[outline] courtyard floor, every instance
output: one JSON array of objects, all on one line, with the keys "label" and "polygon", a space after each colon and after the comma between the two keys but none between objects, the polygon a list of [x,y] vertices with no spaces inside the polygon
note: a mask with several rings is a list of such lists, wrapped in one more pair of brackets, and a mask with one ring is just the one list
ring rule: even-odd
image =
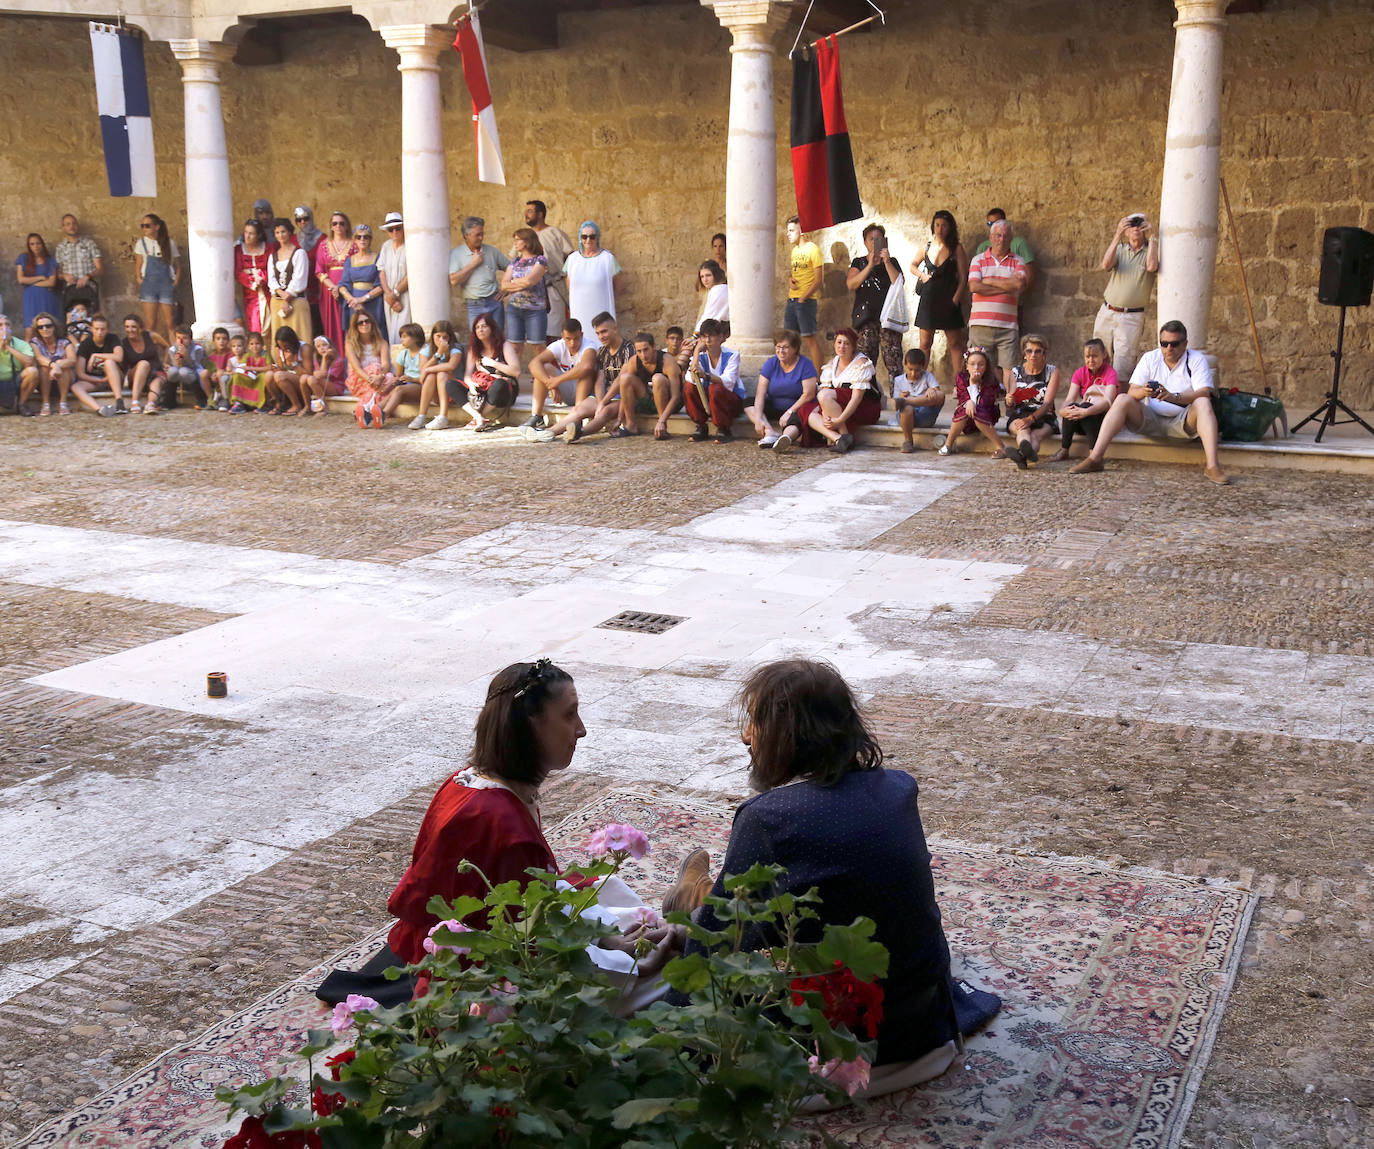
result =
[{"label": "courtyard floor", "polygon": [[[795,653],[831,658],[863,693],[892,764],[919,778],[928,832],[975,843],[1096,858],[1240,882],[1263,895],[1185,1146],[1374,1146],[1374,806],[1368,783],[1374,759],[1374,478],[1289,470],[1237,469],[1233,487],[1213,488],[1196,468],[1124,461],[1093,477],[1043,465],[1028,474],[980,455],[794,452],[640,439],[531,446],[513,434],[359,432],[346,417],[306,420],[176,413],[156,419],[0,420],[0,1145],[9,1143],[378,926],[434,786],[463,759],[485,680],[507,661],[546,654],[575,672],[589,733],[571,769],[547,786],[545,818],[571,811],[608,783],[635,780],[743,796],[746,761],[730,697],[741,676],[761,660]],[[659,637],[596,628],[627,608],[685,617]],[[206,700],[204,674],[228,671],[230,698]]]}]

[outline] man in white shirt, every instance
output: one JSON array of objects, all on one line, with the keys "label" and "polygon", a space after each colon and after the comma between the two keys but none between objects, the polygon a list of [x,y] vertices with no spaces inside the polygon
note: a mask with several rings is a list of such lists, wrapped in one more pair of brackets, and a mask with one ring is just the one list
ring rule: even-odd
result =
[{"label": "man in white shirt", "polygon": [[1220,486],[1230,482],[1220,467],[1218,454],[1219,430],[1211,399],[1213,381],[1209,365],[1202,353],[1188,350],[1186,326],[1178,320],[1167,321],[1160,329],[1159,348],[1148,352],[1137,363],[1126,394],[1119,395],[1104,417],[1097,441],[1089,455],[1071,468],[1071,474],[1100,473],[1108,444],[1124,428],[1151,438],[1201,440],[1205,455],[1205,477]]},{"label": "man in white shirt", "polygon": [[712,438],[707,427],[707,419],[716,426],[715,442],[722,444],[733,441],[732,422],[743,413],[746,396],[740,377],[740,362],[738,353],[723,346],[725,338],[719,321],[708,319],[701,323],[699,334],[701,338],[690,368],[692,380],[684,383],[683,390],[684,405],[688,415],[698,426],[690,438],[692,442],[704,442]]},{"label": "man in white shirt", "polygon": [[524,426],[538,430],[544,428],[547,421],[543,413],[545,402],[560,406],[569,404],[565,391],[568,384],[572,386],[571,404],[575,406],[592,395],[598,374],[595,351],[601,346],[594,336],[584,335],[581,323],[576,318],[566,317],[562,323],[562,338],[552,343],[529,363],[529,367],[533,378],[531,416]]}]

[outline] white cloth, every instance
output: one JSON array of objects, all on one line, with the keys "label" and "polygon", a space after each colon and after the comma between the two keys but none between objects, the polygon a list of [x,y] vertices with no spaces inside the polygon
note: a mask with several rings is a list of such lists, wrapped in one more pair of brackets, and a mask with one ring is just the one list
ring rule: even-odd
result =
[{"label": "white cloth", "polygon": [[[1212,389],[1214,385],[1210,368],[1203,353],[1189,349],[1172,372],[1164,361],[1162,348],[1154,348],[1141,357],[1130,378],[1131,387],[1154,381],[1161,383],[1170,393],[1179,394],[1196,389]],[[1148,398],[1144,400],[1145,406],[1164,419],[1171,419],[1188,408],[1160,399]]]},{"label": "white cloth", "polygon": [[922,397],[929,391],[940,387],[936,378],[931,372],[926,371],[914,381],[908,378],[904,372],[900,375],[894,377],[892,381],[893,393],[894,398],[905,397],[915,399]]},{"label": "white cloth", "polygon": [[889,288],[880,315],[881,326],[885,329],[904,333],[911,325],[905,295],[905,278],[900,274]]},{"label": "white cloth", "polygon": [[590,349],[593,352],[601,346],[595,336],[584,331],[576,354],[571,353],[566,338],[557,340],[548,346],[560,373],[571,370],[582,354]]},{"label": "white cloth", "polygon": [[569,314],[581,322],[584,332],[591,331],[593,318],[604,311],[616,316],[614,293],[614,276],[620,273],[621,267],[612,253],[604,249],[589,258],[576,251],[568,257],[564,265],[569,291]]},{"label": "white cloth", "polygon": [[703,322],[707,319],[715,319],[721,322],[728,323],[730,319],[729,298],[729,289],[727,284],[715,284],[709,290],[695,329],[699,331]]},{"label": "white cloth", "polygon": [[[377,264],[380,271],[386,278],[387,285],[393,289],[407,276],[407,260],[406,245],[396,245],[393,239],[388,239],[382,246],[378,255]],[[400,341],[400,328],[411,322],[410,296],[408,289],[399,295],[402,304],[401,311],[396,311],[383,299],[389,342],[397,345]]]},{"label": "white cloth", "polygon": [[285,290],[295,297],[304,296],[309,280],[309,260],[305,252],[298,246],[293,248],[289,257],[282,259],[280,247],[273,253],[269,287],[274,290],[280,288]]},{"label": "white cloth", "polygon": [[876,389],[876,374],[874,364],[863,353],[856,353],[846,368],[837,376],[835,372],[836,359],[833,358],[821,368],[817,389],[845,387],[852,389]]},{"label": "white cloth", "polygon": [[738,352],[722,346],[720,358],[715,364],[710,361],[709,352],[705,350],[698,352],[696,365],[699,371],[720,377],[724,385],[741,398],[747,398],[746,393],[740,378],[740,360]]}]

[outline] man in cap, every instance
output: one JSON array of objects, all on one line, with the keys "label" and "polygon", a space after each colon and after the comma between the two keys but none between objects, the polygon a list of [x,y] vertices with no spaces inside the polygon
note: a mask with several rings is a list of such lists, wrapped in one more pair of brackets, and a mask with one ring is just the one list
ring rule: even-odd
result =
[{"label": "man in cap", "polygon": [[389,341],[394,345],[400,343],[400,329],[411,323],[404,225],[402,215],[395,210],[386,215],[381,228],[390,236],[382,245],[377,261],[382,284]]}]

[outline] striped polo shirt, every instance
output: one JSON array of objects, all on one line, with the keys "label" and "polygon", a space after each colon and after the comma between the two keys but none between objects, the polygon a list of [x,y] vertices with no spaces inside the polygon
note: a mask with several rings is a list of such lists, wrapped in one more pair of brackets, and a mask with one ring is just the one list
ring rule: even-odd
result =
[{"label": "striped polo shirt", "polygon": [[[1005,294],[988,295],[973,293],[969,325],[1005,328],[1015,328],[1017,324],[1017,297]],[[979,281],[985,276],[992,278],[1020,279],[1024,283],[1026,272],[1025,264],[1015,255],[1010,252],[1000,260],[990,249],[976,256],[970,266],[969,276],[970,284]]]}]

